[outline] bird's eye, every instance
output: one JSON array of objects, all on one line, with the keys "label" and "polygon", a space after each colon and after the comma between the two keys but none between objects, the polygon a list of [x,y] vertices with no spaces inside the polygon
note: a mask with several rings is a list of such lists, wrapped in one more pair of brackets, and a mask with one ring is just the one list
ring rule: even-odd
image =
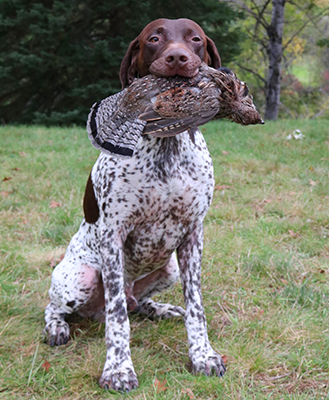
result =
[{"label": "bird's eye", "polygon": [[159,41],[159,38],[156,36],[154,36],[150,38],[149,41],[149,42],[154,43]]},{"label": "bird's eye", "polygon": [[201,40],[201,38],[199,37],[194,37],[193,36],[192,41],[196,42],[200,42]]}]

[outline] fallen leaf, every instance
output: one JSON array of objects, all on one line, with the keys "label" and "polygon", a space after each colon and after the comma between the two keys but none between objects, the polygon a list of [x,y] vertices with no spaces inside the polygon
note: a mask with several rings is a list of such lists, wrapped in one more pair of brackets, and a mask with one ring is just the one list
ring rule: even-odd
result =
[{"label": "fallen leaf", "polygon": [[225,364],[227,364],[228,360],[228,357],[225,355],[223,355],[221,356],[224,363]]},{"label": "fallen leaf", "polygon": [[288,284],[288,281],[286,279],[282,278],[281,277],[281,282],[284,284]]},{"label": "fallen leaf", "polygon": [[230,153],[227,151],[222,151],[223,156],[224,155],[228,155]]},{"label": "fallen leaf", "polygon": [[61,206],[61,204],[57,202],[52,200],[50,204],[50,208],[62,207]]},{"label": "fallen leaf", "polygon": [[14,168],[11,169],[14,171],[18,171],[22,170],[18,167]]},{"label": "fallen leaf", "polygon": [[229,189],[233,186],[225,185],[218,185],[213,189],[218,190],[220,190]]},{"label": "fallen leaf", "polygon": [[316,186],[318,182],[319,181],[314,181],[311,179],[309,179],[309,184],[312,186]]},{"label": "fallen leaf", "polygon": [[0,194],[1,196],[8,197],[9,193],[8,191],[1,191]]},{"label": "fallen leaf", "polygon": [[164,381],[160,382],[162,381],[159,381],[156,377],[153,384],[155,388],[157,393],[163,392],[164,391],[168,389],[168,387],[164,386],[167,384],[167,380],[165,379]]},{"label": "fallen leaf", "polygon": [[268,199],[264,199],[264,203],[269,203],[273,200]]},{"label": "fallen leaf", "polygon": [[51,365],[46,359],[45,361],[42,365],[42,368],[47,372],[49,372],[50,367],[51,369]]},{"label": "fallen leaf", "polygon": [[295,231],[290,230],[288,231],[290,235],[294,238],[296,238],[300,236],[299,234],[294,232]]},{"label": "fallen leaf", "polygon": [[26,154],[23,150],[22,152],[19,152],[19,154],[21,157],[25,157],[27,154],[27,152]]},{"label": "fallen leaf", "polygon": [[12,177],[4,177],[2,181],[4,182],[8,181],[12,179]]},{"label": "fallen leaf", "polygon": [[51,268],[55,268],[57,265],[58,264],[62,261],[65,255],[65,252],[64,254],[57,258],[52,258],[50,262],[50,266]]},{"label": "fallen leaf", "polygon": [[187,388],[183,388],[182,391],[182,393],[187,394],[191,400],[195,398],[195,397],[191,389]]}]

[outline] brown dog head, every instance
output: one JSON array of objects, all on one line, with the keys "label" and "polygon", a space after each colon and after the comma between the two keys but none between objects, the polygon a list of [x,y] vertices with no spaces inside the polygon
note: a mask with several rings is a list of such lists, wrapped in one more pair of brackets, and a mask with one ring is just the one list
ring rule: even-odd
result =
[{"label": "brown dog head", "polygon": [[122,61],[120,69],[120,79],[123,88],[131,83],[136,76],[144,76],[150,73],[159,76],[172,76],[177,75],[190,78],[197,74],[202,61],[215,68],[221,67],[221,60],[214,42],[207,36],[199,25],[193,21],[188,19],[179,19],[175,20],[163,19],[158,19],[148,24],[136,39],[132,41]]}]

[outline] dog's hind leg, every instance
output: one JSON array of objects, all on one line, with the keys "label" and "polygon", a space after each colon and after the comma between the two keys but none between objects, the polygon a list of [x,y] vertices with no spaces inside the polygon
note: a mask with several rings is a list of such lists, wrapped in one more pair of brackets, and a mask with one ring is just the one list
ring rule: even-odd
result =
[{"label": "dog's hind leg", "polygon": [[104,306],[104,296],[103,285],[100,272],[95,269],[76,260],[72,261],[65,258],[57,266],[53,272],[51,287],[49,291],[50,301],[45,311],[45,318],[46,324],[44,332],[47,336],[47,341],[51,346],[66,344],[69,338],[69,326],[65,319],[65,315],[77,312],[83,316],[90,317],[98,313]]},{"label": "dog's hind leg", "polygon": [[159,303],[152,300],[151,297],[171,287],[179,278],[179,270],[175,253],[173,253],[168,263],[164,267],[160,268],[141,279],[135,281],[133,290],[134,296],[138,303],[138,312],[146,315],[151,318],[155,318],[159,317],[164,319],[174,317],[183,317],[186,311],[181,307],[165,303]]}]

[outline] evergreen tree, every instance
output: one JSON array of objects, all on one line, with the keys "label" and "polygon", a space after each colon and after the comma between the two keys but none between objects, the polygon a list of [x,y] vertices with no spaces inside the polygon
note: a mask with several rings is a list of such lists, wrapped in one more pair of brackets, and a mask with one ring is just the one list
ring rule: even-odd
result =
[{"label": "evergreen tree", "polygon": [[25,123],[58,124],[84,124],[90,107],[94,102],[120,90],[118,74],[121,60],[129,44],[140,32],[147,23],[156,18],[178,18],[183,17],[195,20],[216,43],[224,64],[229,62],[239,51],[240,32],[232,28],[232,21],[240,16],[225,4],[221,4],[216,0],[151,0],[110,0],[106,1],[76,0],[0,0],[0,123]]}]

